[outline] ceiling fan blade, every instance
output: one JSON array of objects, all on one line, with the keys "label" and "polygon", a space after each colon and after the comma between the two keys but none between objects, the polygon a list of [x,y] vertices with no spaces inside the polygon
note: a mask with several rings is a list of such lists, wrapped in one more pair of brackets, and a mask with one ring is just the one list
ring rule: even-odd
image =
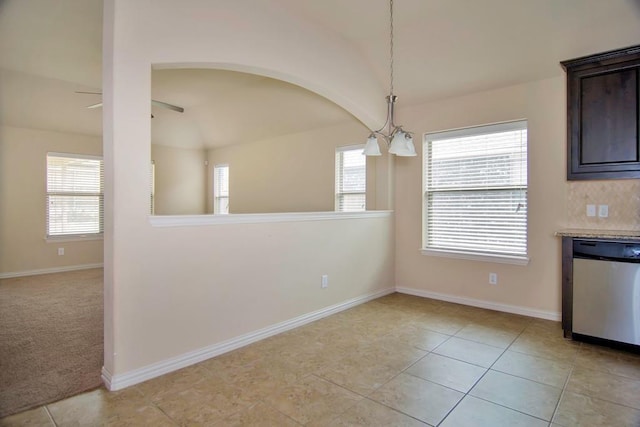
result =
[{"label": "ceiling fan blade", "polygon": [[[160,107],[169,109],[177,112],[184,113],[184,108],[175,105],[160,101],[155,100],[151,100],[152,105]],[[74,93],[83,94],[102,95],[102,93],[100,92],[76,91]],[[93,109],[97,108],[102,107],[102,103],[98,103],[86,107],[89,109]]]},{"label": "ceiling fan blade", "polygon": [[184,112],[184,108],[160,101],[155,100],[151,100],[152,105],[165,108],[182,113]]}]

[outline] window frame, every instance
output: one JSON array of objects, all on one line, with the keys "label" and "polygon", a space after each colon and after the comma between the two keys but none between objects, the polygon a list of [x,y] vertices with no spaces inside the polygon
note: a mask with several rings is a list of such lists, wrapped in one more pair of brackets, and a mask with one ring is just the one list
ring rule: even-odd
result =
[{"label": "window frame", "polygon": [[156,177],[155,170],[155,161],[152,160],[150,164],[150,215],[155,215],[155,175]]},{"label": "window frame", "polygon": [[[76,153],[47,152],[45,158],[45,241],[98,240],[103,239],[104,233],[104,161],[102,156]],[[51,226],[50,215],[50,205],[52,196],[62,196],[89,197],[93,198],[98,197],[98,232],[92,233],[74,233],[50,234]],[[99,177],[100,181],[99,185],[100,191],[96,193],[81,192],[75,191],[50,191],[49,171],[50,165],[49,158],[59,158],[93,160],[99,161],[100,166]]]},{"label": "window frame", "polygon": [[[213,168],[213,211],[214,215],[228,215],[229,213],[230,191],[229,187],[230,177],[230,168],[228,163],[223,163],[219,164],[215,164]],[[217,194],[220,190],[218,186],[218,175],[217,171],[221,168],[226,168],[228,177],[227,182],[227,196],[221,196]],[[227,208],[226,212],[219,212],[218,201],[222,199],[226,199],[227,203]]]},{"label": "window frame", "polygon": [[[362,212],[367,211],[367,157],[362,152],[365,146],[364,144],[359,144],[355,145],[351,145],[336,147],[335,154],[335,176],[334,199],[334,210],[337,212]],[[344,153],[351,151],[360,151],[364,161],[364,191],[353,192],[339,191],[339,183],[341,182],[340,177],[342,176],[344,168],[341,168],[342,162],[341,157]],[[340,200],[345,195],[358,195],[360,194],[364,195],[364,207],[360,210],[340,210],[341,205]]]},{"label": "window frame", "polygon": [[[439,132],[426,133],[423,137],[422,178],[422,234],[421,253],[424,255],[471,260],[520,265],[527,265],[529,261],[529,221],[528,198],[529,183],[528,174],[528,154],[529,148],[528,123],[525,119],[468,127]],[[525,235],[524,239],[525,249],[525,254],[510,253],[476,250],[467,250],[460,248],[443,248],[428,246],[429,217],[427,204],[430,192],[428,188],[428,170],[427,157],[429,153],[429,144],[433,141],[456,138],[476,136],[505,132],[514,130],[527,130],[527,136],[524,149],[526,174],[524,187],[519,187],[518,191],[524,191],[525,205]],[[476,192],[491,190],[500,191],[496,188],[486,188],[488,189],[467,190]],[[505,187],[504,191],[508,191]]]}]

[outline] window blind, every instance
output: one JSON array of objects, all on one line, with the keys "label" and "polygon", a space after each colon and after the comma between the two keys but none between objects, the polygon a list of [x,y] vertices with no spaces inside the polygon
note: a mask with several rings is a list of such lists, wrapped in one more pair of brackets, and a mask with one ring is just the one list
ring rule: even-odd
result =
[{"label": "window blind", "polygon": [[527,251],[527,121],[520,121],[425,135],[424,146],[424,248],[495,255],[526,257]]},{"label": "window blind", "polygon": [[99,234],[103,232],[104,199],[103,194],[103,162],[101,158],[90,156],[47,153],[47,209],[46,214],[47,236],[61,236]]},{"label": "window blind", "polygon": [[339,147],[336,152],[336,198],[335,205],[337,211],[342,211],[349,212],[366,210],[366,156],[362,155],[363,147],[361,146]]},{"label": "window blind", "polygon": [[216,165],[214,168],[214,214],[229,214],[229,165]]}]

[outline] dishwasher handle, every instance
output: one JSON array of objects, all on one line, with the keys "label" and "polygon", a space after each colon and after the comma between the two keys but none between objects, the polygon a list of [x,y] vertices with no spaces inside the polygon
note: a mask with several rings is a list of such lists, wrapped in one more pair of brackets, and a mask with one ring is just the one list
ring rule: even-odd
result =
[{"label": "dishwasher handle", "polygon": [[574,240],[573,245],[573,257],[576,258],[598,260],[632,263],[640,263],[640,243],[634,242]]},{"label": "dishwasher handle", "polygon": [[578,259],[596,260],[605,261],[620,262],[629,263],[640,263],[640,258],[627,258],[613,257],[593,255],[589,254],[574,253],[573,259]]}]

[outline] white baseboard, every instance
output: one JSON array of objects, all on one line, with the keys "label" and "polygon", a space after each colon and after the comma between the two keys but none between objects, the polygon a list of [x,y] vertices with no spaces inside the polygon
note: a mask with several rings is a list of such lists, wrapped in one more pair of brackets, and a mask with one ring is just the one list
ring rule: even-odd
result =
[{"label": "white baseboard", "polygon": [[102,379],[107,389],[114,391],[122,389],[203,361],[278,334],[320,319],[394,292],[418,296],[510,313],[557,321],[561,319],[560,313],[469,298],[404,287],[386,289],[351,299],[335,305],[296,317],[292,319],[206,347],[196,350],[121,374],[113,375],[106,368],[102,368]]},{"label": "white baseboard", "polygon": [[112,375],[110,371],[109,371],[103,366],[101,370],[101,378],[105,386],[108,390],[112,390]]},{"label": "white baseboard", "polygon": [[16,272],[0,273],[0,279],[20,277],[64,272],[80,270],[98,268],[102,268],[104,263],[96,263],[94,264],[86,264],[69,266],[40,269],[31,270]]},{"label": "white baseboard", "polygon": [[102,378],[105,385],[109,390],[114,391],[122,389],[200,362],[269,337],[320,319],[394,292],[393,288],[386,289],[351,299],[338,304],[305,314],[283,322],[203,348],[190,352],[121,374],[113,375],[106,369],[102,368]]},{"label": "white baseboard", "polygon": [[549,311],[534,309],[526,307],[511,305],[476,299],[451,295],[412,288],[400,287],[396,287],[396,292],[439,300],[466,305],[498,311],[539,318],[548,320],[561,321],[561,313]]}]

